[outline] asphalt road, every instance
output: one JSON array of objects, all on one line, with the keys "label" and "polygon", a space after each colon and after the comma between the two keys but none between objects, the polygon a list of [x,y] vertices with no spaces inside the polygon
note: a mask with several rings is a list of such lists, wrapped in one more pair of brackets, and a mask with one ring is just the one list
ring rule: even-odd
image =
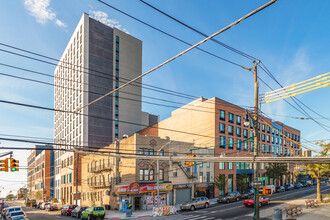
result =
[{"label": "asphalt road", "polygon": [[[254,207],[248,208],[243,205],[243,200],[227,204],[216,204],[206,209],[199,209],[195,211],[186,211],[179,214],[170,216],[157,218],[157,219],[161,220],[165,219],[170,220],[168,219],[183,220],[209,220],[232,219],[239,219],[237,220],[250,219],[244,216],[246,216],[253,213],[254,209],[252,208]],[[273,209],[273,207],[280,204],[285,203],[285,201],[291,200],[298,199],[305,196],[311,196],[311,198],[316,198],[316,185],[311,187],[304,188],[273,194],[271,197],[270,195],[271,201],[270,205],[265,206],[261,207],[260,211],[261,213],[266,209],[270,208]],[[330,186],[326,186],[325,184],[322,184],[322,193],[330,193]]]},{"label": "asphalt road", "polygon": [[[168,220],[172,219],[179,220],[209,220],[232,219],[236,219],[243,220],[246,215],[253,213],[253,208],[248,208],[243,205],[243,200],[227,204],[217,204],[213,205],[206,209],[199,209],[195,211],[186,211],[175,215],[163,217],[158,217],[155,219],[161,220]],[[298,199],[305,196],[311,196],[311,198],[316,198],[316,186],[306,188],[298,189],[281,193],[277,193],[271,196],[271,203],[267,206],[261,207],[260,211],[261,213],[266,209],[271,208],[286,201],[291,200]],[[41,210],[29,207],[23,207],[23,208],[29,220],[47,220],[70,219],[74,219],[70,216],[61,216],[59,211],[54,211],[48,212]],[[330,186],[326,186],[325,184],[322,184],[322,193],[330,193]],[[23,203],[19,202],[10,202],[9,205],[11,206],[15,205],[19,206],[23,206]],[[155,218],[143,218],[146,219],[153,219]]]}]

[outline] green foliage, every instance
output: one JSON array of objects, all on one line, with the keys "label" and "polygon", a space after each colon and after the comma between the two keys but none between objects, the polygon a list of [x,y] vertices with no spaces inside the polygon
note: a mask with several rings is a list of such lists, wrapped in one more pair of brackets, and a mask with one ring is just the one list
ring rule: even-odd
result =
[{"label": "green foliage", "polygon": [[273,178],[274,180],[279,179],[283,176],[288,174],[288,168],[286,164],[272,163],[270,163],[266,168],[266,173],[264,174],[270,178]]},{"label": "green foliage", "polygon": [[249,186],[249,181],[248,183],[249,177],[249,175],[243,172],[244,173],[242,173],[238,175],[237,174],[236,182],[237,188],[239,192],[244,192]]},{"label": "green foliage", "polygon": [[35,192],[35,197],[37,200],[41,200],[43,197],[42,193],[39,191],[37,192]]},{"label": "green foliage", "polygon": [[12,194],[8,194],[6,197],[6,199],[10,199],[14,198],[14,195]]},{"label": "green foliage", "polygon": [[225,174],[218,174],[220,175],[216,176],[214,181],[215,183],[215,188],[216,186],[219,190],[220,195],[224,195],[226,184],[227,186],[228,178],[226,178]]},{"label": "green foliage", "polygon": [[[322,178],[329,177],[330,175],[330,164],[306,164],[304,165],[303,166],[303,170],[304,168],[306,174],[310,175],[312,178],[316,178],[317,180],[317,200],[322,203],[321,185],[320,183]],[[324,142],[319,142],[321,143],[316,143],[324,150],[316,157],[327,157],[329,156],[330,148],[330,143],[325,144]]]}]

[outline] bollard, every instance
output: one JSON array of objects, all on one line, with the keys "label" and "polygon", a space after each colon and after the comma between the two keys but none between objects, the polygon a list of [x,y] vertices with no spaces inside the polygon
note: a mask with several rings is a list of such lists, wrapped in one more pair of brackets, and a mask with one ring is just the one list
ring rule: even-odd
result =
[{"label": "bollard", "polygon": [[273,220],[282,220],[282,209],[274,209],[274,216]]}]

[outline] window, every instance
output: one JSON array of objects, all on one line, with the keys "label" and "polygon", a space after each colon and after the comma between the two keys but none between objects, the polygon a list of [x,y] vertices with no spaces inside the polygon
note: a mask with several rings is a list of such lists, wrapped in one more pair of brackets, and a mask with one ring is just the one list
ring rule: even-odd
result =
[{"label": "window", "polygon": [[210,162],[206,162],[206,165],[209,169],[210,165]]},{"label": "window", "polygon": [[200,162],[200,167],[203,167],[203,162]]},{"label": "window", "polygon": [[159,156],[164,156],[164,150],[160,150],[159,152]]},{"label": "window", "polygon": [[221,110],[220,111],[220,120],[226,121],[225,120],[225,111]]},{"label": "window", "polygon": [[233,126],[232,125],[228,125],[228,133],[229,135],[233,135]]},{"label": "window", "polygon": [[226,142],[226,137],[224,136],[220,136],[220,144],[219,142],[220,146],[219,147],[221,148],[225,148]]},{"label": "window", "polygon": [[274,145],[274,137],[272,135],[272,142]]},{"label": "window", "polygon": [[241,125],[241,116],[236,116],[236,123],[237,125]]},{"label": "window", "polygon": [[236,148],[237,150],[241,150],[242,148],[242,143],[240,139],[235,140],[237,141]]},{"label": "window", "polygon": [[264,143],[265,139],[265,134],[262,134],[261,137],[261,138]]},{"label": "window", "polygon": [[229,122],[234,123],[234,114],[230,113],[228,113],[229,118],[228,119]]},{"label": "window", "polygon": [[225,168],[225,163],[223,162],[219,162],[219,170],[224,170]]},{"label": "window", "polygon": [[208,182],[209,184],[210,180],[210,172],[207,172],[206,175],[206,182]]},{"label": "window", "polygon": [[236,128],[236,135],[237,137],[241,137],[241,128],[237,127]]},{"label": "window", "polygon": [[267,128],[267,133],[271,133],[271,129],[268,125]]},{"label": "window", "polygon": [[138,180],[143,181],[144,179],[144,170],[140,170],[140,179]]},{"label": "window", "polygon": [[228,138],[228,149],[233,149],[234,138],[233,140],[233,138]]},{"label": "window", "polygon": [[152,181],[154,180],[154,171],[152,168],[149,173],[149,180]]},{"label": "window", "polygon": [[199,182],[202,183],[203,181],[203,172],[200,172],[199,175]]},{"label": "window", "polygon": [[116,36],[116,43],[119,43],[119,36]]},{"label": "window", "polygon": [[159,172],[160,170],[159,175],[159,180],[164,180],[164,169],[160,169]]},{"label": "window", "polygon": [[262,131],[265,132],[265,124],[262,124]]},{"label": "window", "polygon": [[250,138],[254,137],[253,132],[254,131],[250,131]]},{"label": "window", "polygon": [[225,124],[223,123],[219,123],[219,133],[225,133]]},{"label": "window", "polygon": [[268,144],[270,141],[270,137],[271,136],[267,135],[267,140]]},{"label": "window", "polygon": [[245,129],[243,129],[243,136],[244,138],[248,138],[248,131]]},{"label": "window", "polygon": [[246,141],[245,140],[243,144],[243,148],[246,152],[248,149],[248,142]]}]

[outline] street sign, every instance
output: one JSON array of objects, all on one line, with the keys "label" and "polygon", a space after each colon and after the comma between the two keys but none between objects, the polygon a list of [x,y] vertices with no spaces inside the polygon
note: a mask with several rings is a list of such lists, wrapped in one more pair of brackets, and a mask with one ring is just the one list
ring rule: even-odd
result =
[{"label": "street sign", "polygon": [[258,180],[261,181],[268,181],[268,177],[259,177]]},{"label": "street sign", "polygon": [[256,182],[252,182],[251,185],[252,186],[261,186],[262,184],[262,182],[260,181],[254,181]]}]

